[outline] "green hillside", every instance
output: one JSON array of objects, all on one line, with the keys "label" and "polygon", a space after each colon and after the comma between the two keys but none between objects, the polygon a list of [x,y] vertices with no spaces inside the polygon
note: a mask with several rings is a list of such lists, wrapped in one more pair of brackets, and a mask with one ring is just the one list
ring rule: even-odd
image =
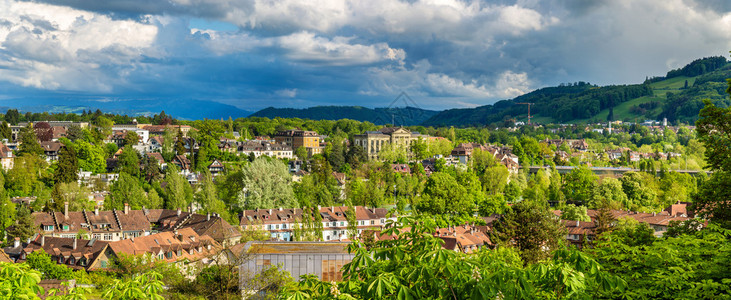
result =
[{"label": "green hillside", "polygon": [[539,89],[511,100],[504,100],[496,103],[471,109],[453,109],[444,111],[425,121],[422,125],[429,126],[464,126],[505,125],[517,121],[527,121],[528,107],[518,103],[533,103],[531,110],[534,123],[570,123],[603,122],[610,120],[636,121],[667,118],[672,122],[693,123],[703,105],[703,99],[709,99],[719,107],[728,107],[731,103],[725,91],[728,86],[726,79],[731,77],[731,63],[721,56],[695,60],[682,68],[669,71],[666,76],[649,78],[642,84],[606,86],[602,87],[583,82]]}]

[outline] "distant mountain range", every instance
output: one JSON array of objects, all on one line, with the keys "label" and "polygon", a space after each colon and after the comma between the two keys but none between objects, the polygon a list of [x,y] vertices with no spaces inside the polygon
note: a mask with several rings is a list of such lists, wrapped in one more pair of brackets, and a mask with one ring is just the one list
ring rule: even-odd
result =
[{"label": "distant mountain range", "polygon": [[286,118],[299,118],[317,120],[329,120],[350,119],[360,121],[365,121],[380,125],[385,124],[390,124],[407,126],[418,125],[430,118],[438,114],[438,111],[428,110],[413,107],[393,108],[377,108],[373,109],[359,106],[318,106],[303,109],[281,108],[275,108],[271,107],[264,109],[252,114],[251,117],[262,117],[273,118],[277,117]]},{"label": "distant mountain range", "polygon": [[234,119],[248,116],[253,112],[240,109],[234,106],[212,101],[184,99],[175,100],[173,105],[170,100],[113,100],[81,99],[75,98],[63,99],[47,97],[39,97],[35,98],[0,99],[0,111],[4,112],[9,108],[16,108],[22,111],[39,112],[54,112],[79,113],[83,110],[94,110],[99,109],[106,113],[110,113],[133,116],[158,114],[164,110],[166,114],[181,119],[193,120],[198,119],[226,119],[230,117]]}]

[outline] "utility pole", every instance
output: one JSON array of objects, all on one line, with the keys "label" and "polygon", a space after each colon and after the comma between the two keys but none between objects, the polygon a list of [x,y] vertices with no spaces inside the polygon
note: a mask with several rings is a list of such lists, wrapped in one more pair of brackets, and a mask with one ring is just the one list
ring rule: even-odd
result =
[{"label": "utility pole", "polygon": [[528,107],[528,122],[529,126],[531,124],[531,120],[532,116],[531,117],[530,109],[533,104],[534,103],[516,103],[514,104],[518,104],[527,105]]}]

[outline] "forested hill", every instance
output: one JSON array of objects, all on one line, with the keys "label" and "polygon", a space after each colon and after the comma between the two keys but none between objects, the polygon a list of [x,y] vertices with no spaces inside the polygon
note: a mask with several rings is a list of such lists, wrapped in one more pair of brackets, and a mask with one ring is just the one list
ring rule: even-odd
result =
[{"label": "forested hill", "polygon": [[302,109],[282,108],[269,107],[250,115],[253,117],[262,117],[273,118],[277,117],[286,118],[298,118],[316,120],[329,120],[350,119],[360,121],[366,121],[380,125],[393,123],[406,126],[418,125],[430,118],[438,113],[437,111],[427,110],[413,107],[395,108],[378,108],[372,109],[359,106],[319,106]]},{"label": "forested hill", "polygon": [[549,123],[604,122],[608,120],[619,120],[630,121],[667,118],[672,122],[680,121],[686,123],[695,121],[699,111],[703,106],[702,99],[711,99],[717,106],[728,107],[731,103],[725,91],[727,87],[726,79],[731,77],[731,64],[724,57],[718,56],[695,60],[682,68],[669,71],[666,76],[648,78],[644,83],[640,84],[607,86],[601,87],[584,82],[580,82],[539,89],[511,100],[503,100],[493,104],[470,109],[452,109],[441,112],[421,124],[425,126],[476,126],[509,124],[515,121],[527,121],[528,107],[522,103],[532,103],[531,112],[534,122]]},{"label": "forested hill", "polygon": [[610,108],[629,100],[648,95],[652,95],[652,90],[648,84],[623,85],[600,87],[583,82],[579,82],[574,84],[543,88],[515,98],[511,100],[504,100],[491,105],[482,106],[472,109],[454,109],[444,111],[424,122],[424,126],[444,126],[448,125],[459,126],[477,126],[515,119],[520,121],[526,119],[528,111],[527,105],[523,105],[518,103],[532,103],[531,114],[554,122],[571,122],[577,119],[586,119],[594,116],[604,109]]}]

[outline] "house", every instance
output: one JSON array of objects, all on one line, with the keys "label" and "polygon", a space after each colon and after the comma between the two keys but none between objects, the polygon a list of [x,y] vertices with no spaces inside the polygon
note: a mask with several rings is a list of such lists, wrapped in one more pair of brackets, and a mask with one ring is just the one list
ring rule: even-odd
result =
[{"label": "house", "polygon": [[209,171],[210,172],[212,176],[216,176],[220,173],[223,173],[224,169],[224,167],[222,163],[219,160],[215,159],[214,160],[208,167]]},{"label": "house", "polygon": [[206,235],[211,237],[218,243],[224,246],[236,244],[240,239],[242,235],[237,228],[231,225],[223,219],[217,214],[209,214],[205,215],[182,211],[181,209],[174,210],[164,209],[142,209],[149,223],[152,227],[154,231],[172,231],[179,230],[183,228],[191,228],[200,236]]},{"label": "house", "polygon": [[276,143],[272,143],[268,141],[262,140],[251,140],[244,143],[237,145],[236,151],[241,155],[246,155],[248,156],[252,154],[256,157],[264,156],[263,155],[280,159],[290,159],[294,158],[294,154],[291,146],[284,144]]},{"label": "house", "polygon": [[191,163],[189,159],[184,155],[177,155],[173,158],[172,163],[175,165],[181,170],[179,171],[190,171],[191,169]]},{"label": "house", "polygon": [[75,212],[68,211],[68,203],[64,204],[64,212],[35,212],[32,214],[34,218],[36,229],[41,235],[53,237],[75,238],[78,234],[87,235],[95,240],[110,241],[114,241],[150,234],[150,224],[144,214],[139,210],[130,210],[129,205],[125,205],[124,211],[113,210],[107,211],[101,211],[97,208],[92,212],[88,212],[84,210]]},{"label": "house", "polygon": [[561,220],[567,230],[567,241],[572,244],[577,246],[579,249],[583,248],[585,242],[591,242],[596,238],[595,233],[596,226],[595,222],[578,221],[570,220]]},{"label": "house", "polygon": [[157,152],[149,152],[145,155],[148,157],[152,158],[158,165],[161,170],[165,170],[167,166],[167,164],[162,156],[162,154]]},{"label": "house", "polygon": [[391,164],[391,167],[394,172],[399,173],[406,175],[410,175],[412,173],[408,164]]},{"label": "house", "polygon": [[20,263],[25,261],[28,255],[41,249],[51,256],[51,259],[58,264],[65,265],[73,269],[83,269],[89,271],[109,268],[115,256],[109,247],[109,242],[92,239],[91,240],[70,238],[52,237],[37,234],[23,249],[20,256],[16,262]]},{"label": "house", "polygon": [[320,146],[321,138],[316,131],[297,130],[291,129],[293,130],[283,130],[276,133],[274,139],[275,143],[282,144],[291,147],[291,149],[295,150],[301,147],[305,148],[310,156],[321,153],[323,148]]},{"label": "house", "polygon": [[175,231],[162,232],[146,236],[114,242],[109,244],[112,253],[117,257],[123,254],[130,255],[140,255],[163,261],[170,263],[181,261],[189,262],[192,261],[201,261],[208,263],[207,259],[222,249],[221,245],[207,235],[198,235],[192,228],[183,228]]},{"label": "house", "polygon": [[5,171],[12,169],[14,165],[14,155],[11,149],[4,143],[0,143],[0,165]]},{"label": "house", "polygon": [[46,160],[50,162],[50,161],[54,161],[58,160],[58,153],[62,145],[60,142],[48,141],[46,142],[41,142],[40,144],[46,156]]},{"label": "house", "polygon": [[149,138],[148,142],[146,144],[146,152],[159,152],[161,151],[164,144],[164,137],[162,136],[156,135],[158,136],[153,136]]},{"label": "house", "polygon": [[116,210],[102,211],[96,209],[92,212],[83,211],[79,212],[68,212],[66,207],[66,212],[37,212],[33,213],[38,232],[43,235],[51,237],[62,237],[73,238],[80,234],[86,235],[97,240],[108,241],[116,241],[145,236],[162,231],[173,231],[185,228],[191,228],[199,235],[206,235],[211,237],[219,243],[226,245],[235,243],[241,238],[241,233],[218,215],[204,215],[185,212],[181,210],[155,209],[129,210],[129,205],[125,205],[125,209],[121,211]]}]

